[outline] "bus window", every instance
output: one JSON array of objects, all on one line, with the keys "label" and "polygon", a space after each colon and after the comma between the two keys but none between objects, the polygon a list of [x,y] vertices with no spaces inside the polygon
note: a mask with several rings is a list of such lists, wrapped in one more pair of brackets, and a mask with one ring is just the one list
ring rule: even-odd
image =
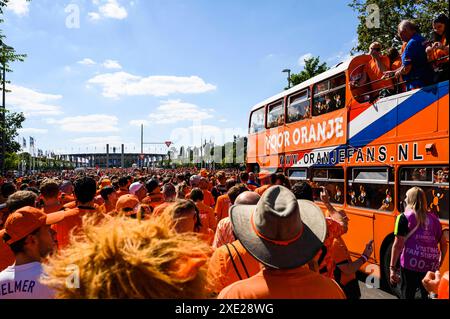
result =
[{"label": "bus window", "polygon": [[394,203],[393,199],[394,193],[394,183],[393,179],[394,173],[393,168],[353,168],[349,170],[347,201],[348,205],[370,209],[388,211],[393,211],[394,207]]},{"label": "bus window", "polygon": [[315,85],[314,90],[313,116],[316,116],[330,112],[344,107],[345,101],[346,81],[344,72],[334,78],[321,82]]},{"label": "bus window", "polygon": [[436,167],[407,167],[401,168],[399,172],[400,180],[398,203],[399,209],[402,213],[404,210],[404,200],[406,197],[406,192],[412,187],[417,186],[423,189],[427,197],[428,206],[430,211],[438,215],[440,219],[449,220],[449,183],[448,178],[449,170],[449,166],[438,166]]},{"label": "bus window", "polygon": [[[344,170],[341,168],[335,168],[325,169],[321,168],[319,169],[314,169],[312,174],[313,176],[313,181],[316,186],[322,186],[326,188],[330,197],[330,202],[337,204],[344,204]],[[314,198],[314,200],[320,200],[320,198]]]},{"label": "bus window", "polygon": [[295,183],[299,182],[308,180],[307,179],[307,170],[305,169],[292,169],[288,171],[288,179],[290,180],[292,187]]},{"label": "bus window", "polygon": [[264,130],[264,107],[253,112],[251,116],[250,129],[249,133],[251,134],[260,132]]},{"label": "bus window", "polygon": [[310,109],[309,90],[306,90],[289,98],[288,113],[287,123],[295,122],[310,117]]},{"label": "bus window", "polygon": [[280,101],[274,104],[273,104],[268,107],[268,113],[267,128],[273,128],[284,124],[284,116],[283,103],[284,102]]}]

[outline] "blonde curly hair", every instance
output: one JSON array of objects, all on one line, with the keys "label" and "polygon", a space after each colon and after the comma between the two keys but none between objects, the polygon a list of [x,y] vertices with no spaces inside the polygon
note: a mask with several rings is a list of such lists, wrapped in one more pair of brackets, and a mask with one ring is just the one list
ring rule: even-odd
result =
[{"label": "blonde curly hair", "polygon": [[[64,250],[55,255],[50,257],[44,268],[48,276],[43,283],[56,290],[56,298],[85,299],[150,299],[167,298],[188,299],[205,298],[207,294],[205,290],[206,282],[207,262],[212,249],[194,233],[185,233],[179,234],[174,231],[171,224],[164,219],[156,218],[141,222],[127,218],[117,217],[98,225],[90,221],[85,221],[81,234],[71,238],[71,244]],[[71,288],[66,284],[72,273],[75,265],[79,271],[79,288]]]}]

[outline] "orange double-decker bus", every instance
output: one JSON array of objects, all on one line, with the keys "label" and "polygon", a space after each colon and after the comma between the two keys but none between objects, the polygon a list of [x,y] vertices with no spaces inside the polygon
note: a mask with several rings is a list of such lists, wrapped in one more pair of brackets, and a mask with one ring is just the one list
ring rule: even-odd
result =
[{"label": "orange double-decker bus", "polygon": [[[449,81],[442,82],[428,87],[374,99],[374,91],[360,87],[354,88],[349,84],[359,77],[370,56],[362,55],[353,58],[321,74],[264,101],[253,107],[250,114],[247,153],[247,166],[249,171],[257,172],[263,169],[284,172],[292,182],[306,180],[327,188],[333,205],[338,209],[344,209],[349,217],[349,232],[343,237],[353,257],[359,257],[368,241],[374,239],[374,252],[369,262],[381,267],[363,267],[366,272],[375,269],[385,287],[389,289],[389,264],[396,216],[403,211],[403,202],[407,190],[413,186],[419,186],[426,192],[430,210],[439,215],[443,228],[448,229],[449,215]],[[448,270],[448,254],[442,268]]]}]

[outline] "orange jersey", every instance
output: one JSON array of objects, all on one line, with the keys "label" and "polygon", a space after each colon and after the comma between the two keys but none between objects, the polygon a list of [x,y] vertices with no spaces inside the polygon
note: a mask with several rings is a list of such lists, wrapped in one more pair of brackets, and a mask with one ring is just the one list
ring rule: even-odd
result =
[{"label": "orange jersey", "polygon": [[[343,264],[348,264],[352,263],[352,260],[350,254],[344,241],[341,237],[337,237],[334,241],[332,245],[331,257],[336,265]],[[356,274],[346,274],[340,270],[340,278],[339,282],[343,287],[348,283],[356,278]]]},{"label": "orange jersey", "polygon": [[254,191],[258,188],[254,185],[250,184],[246,184],[246,186],[250,191]]},{"label": "orange jersey", "polygon": [[213,196],[211,192],[207,190],[203,190],[204,200],[203,198],[203,203],[208,206],[210,207],[214,207],[215,203],[215,201]]},{"label": "orange jersey", "polygon": [[223,289],[217,299],[346,299],[345,294],[336,282],[330,279],[308,269],[309,268],[304,266],[295,269],[285,270],[280,270],[264,269],[249,279],[238,281]]},{"label": "orange jersey", "polygon": [[48,205],[44,204],[44,207],[41,209],[45,212],[44,213],[48,214],[60,211],[61,210],[64,208],[64,205],[60,202],[50,205]]},{"label": "orange jersey", "polygon": [[210,260],[208,268],[208,282],[212,285],[207,288],[212,292],[219,293],[224,288],[237,281],[248,278],[258,273],[261,269],[260,263],[250,254],[246,250],[238,240],[231,243],[224,245],[215,250]]},{"label": "orange jersey", "polygon": [[122,197],[121,196],[129,194],[129,191],[126,189],[119,189],[117,192],[118,198]]},{"label": "orange jersey", "polygon": [[59,201],[64,205],[69,203],[75,201],[76,199],[74,195],[70,195],[63,193],[59,196]]},{"label": "orange jersey", "polygon": [[380,68],[376,60],[373,58],[365,65],[364,70],[367,74],[371,82],[375,81],[377,82],[371,83],[372,90],[391,89],[393,84],[392,80],[388,79],[381,81],[376,81],[381,79],[386,71],[390,71],[390,59],[386,56],[380,56],[380,62],[384,70],[380,69]]},{"label": "orange jersey", "polygon": [[254,192],[261,196],[262,196],[265,191],[270,187],[273,185],[264,185],[258,188],[256,188]]},{"label": "orange jersey", "polygon": [[215,213],[217,221],[218,222],[229,215],[229,209],[231,206],[231,202],[229,197],[226,193],[225,195],[222,195],[217,198],[217,202],[215,208]]},{"label": "orange jersey", "polygon": [[159,192],[155,193],[149,194],[142,200],[142,204],[144,204],[150,206],[152,209],[153,210],[158,206],[164,203],[164,195]]},{"label": "orange jersey", "polygon": [[157,206],[156,207],[153,212],[153,216],[155,216],[156,217],[161,215],[166,208],[173,204],[173,202],[165,202]]},{"label": "orange jersey", "polygon": [[63,221],[51,226],[56,231],[56,235],[59,249],[62,249],[68,245],[70,241],[70,235],[72,231],[77,232],[82,225],[82,220],[83,216],[91,215],[99,217],[100,219],[103,217],[98,206],[95,206],[90,208],[86,208],[79,206],[81,207],[76,207],[67,211],[66,216]]},{"label": "orange jersey", "polygon": [[206,205],[202,202],[197,202],[196,205],[199,211],[201,220],[202,226],[210,228],[214,231],[215,231],[217,226],[217,222],[215,217],[214,210],[210,207]]}]

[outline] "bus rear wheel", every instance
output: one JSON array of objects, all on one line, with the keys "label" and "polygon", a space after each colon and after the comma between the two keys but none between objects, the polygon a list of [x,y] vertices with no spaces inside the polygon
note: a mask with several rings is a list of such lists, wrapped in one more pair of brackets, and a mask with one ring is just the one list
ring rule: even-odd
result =
[{"label": "bus rear wheel", "polygon": [[394,286],[390,283],[390,267],[391,255],[393,243],[393,240],[387,247],[385,251],[384,252],[382,259],[383,283],[383,289],[389,293],[393,294],[399,298],[401,298],[401,282]]}]

